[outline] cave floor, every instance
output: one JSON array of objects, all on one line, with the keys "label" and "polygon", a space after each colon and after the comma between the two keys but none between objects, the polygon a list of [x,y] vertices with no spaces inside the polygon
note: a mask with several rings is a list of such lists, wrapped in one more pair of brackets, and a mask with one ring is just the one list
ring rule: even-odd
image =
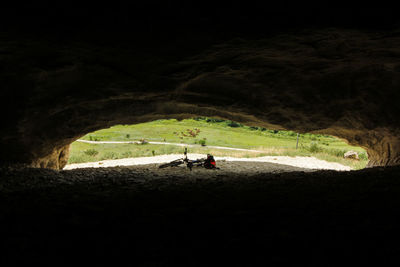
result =
[{"label": "cave floor", "polygon": [[165,176],[161,175],[145,178],[131,168],[85,169],[70,171],[55,171],[43,169],[25,169],[13,170],[5,167],[0,170],[0,222],[1,266],[11,266],[19,264],[31,265],[35,263],[54,266],[75,266],[86,262],[92,266],[118,264],[127,261],[129,266],[270,266],[287,264],[299,266],[334,266],[346,263],[363,264],[397,262],[400,254],[400,167],[379,167],[359,171],[341,172],[332,171],[263,173],[208,176],[202,173],[185,177]]}]

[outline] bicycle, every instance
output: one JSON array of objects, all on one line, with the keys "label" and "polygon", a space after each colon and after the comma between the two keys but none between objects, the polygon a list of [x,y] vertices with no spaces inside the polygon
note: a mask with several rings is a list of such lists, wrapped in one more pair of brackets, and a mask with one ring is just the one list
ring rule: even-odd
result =
[{"label": "bicycle", "polygon": [[184,158],[179,159],[172,161],[168,163],[162,164],[159,167],[159,168],[174,167],[178,166],[182,164],[186,164],[186,165],[191,171],[194,166],[197,167],[203,166],[206,159],[189,160],[187,157],[187,148],[185,148],[184,153]]}]

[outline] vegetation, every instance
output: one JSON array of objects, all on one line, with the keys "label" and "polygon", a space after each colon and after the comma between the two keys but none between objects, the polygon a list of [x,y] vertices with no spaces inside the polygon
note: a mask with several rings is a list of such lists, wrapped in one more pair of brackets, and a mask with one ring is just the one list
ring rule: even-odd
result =
[{"label": "vegetation", "polygon": [[93,156],[92,157],[97,155],[99,152],[96,150],[92,148],[91,148],[84,150],[83,153],[89,156]]},{"label": "vegetation", "polygon": [[200,140],[199,141],[198,143],[202,146],[206,146],[206,138],[204,138]]},{"label": "vegetation", "polygon": [[[147,143],[147,141],[194,144],[200,145],[189,149],[190,153],[209,153],[220,156],[250,157],[271,155],[302,156],[313,156],[320,159],[337,162],[350,166],[355,169],[361,169],[367,164],[368,160],[365,150],[359,147],[350,146],[340,139],[330,136],[310,133],[300,134],[299,148],[296,149],[297,132],[289,131],[270,130],[263,127],[247,126],[232,121],[203,117],[178,121],[174,119],[168,120],[159,120],[151,122],[133,125],[118,125],[91,133],[83,137],[84,140],[101,141],[140,141],[141,145],[131,144],[90,144],[78,142],[74,142],[71,147],[70,163],[86,162],[131,157],[138,157],[178,153],[182,153],[182,147],[167,145],[156,145]],[[258,150],[260,153],[211,149],[207,146],[220,146]],[[343,159],[343,155],[350,149],[359,153],[360,160]]]}]

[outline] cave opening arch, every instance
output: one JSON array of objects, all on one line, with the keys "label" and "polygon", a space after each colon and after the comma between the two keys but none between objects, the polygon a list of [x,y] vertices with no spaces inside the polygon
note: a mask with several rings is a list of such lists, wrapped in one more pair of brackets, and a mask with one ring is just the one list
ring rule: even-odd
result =
[{"label": "cave opening arch", "polygon": [[366,153],[362,148],[349,146],[340,139],[327,135],[313,134],[309,133],[301,134],[290,131],[281,131],[268,129],[264,127],[248,126],[234,121],[217,118],[198,117],[181,120],[172,119],[159,120],[131,125],[117,125],[89,133],[71,144],[70,157],[67,166],[63,169],[70,169],[90,167],[101,167],[124,166],[148,164],[158,164],[168,162],[183,156],[183,149],[187,148],[189,159],[203,158],[210,153],[223,162],[230,161],[269,162],[309,169],[322,169],[343,170],[360,169],[364,168],[368,161]]},{"label": "cave opening arch", "polygon": [[[80,118],[73,118],[84,128],[78,128],[78,125],[69,126],[70,131],[74,130],[73,138],[66,138],[60,142],[64,145],[54,147],[51,153],[46,155],[36,162],[33,162],[32,166],[49,168],[62,169],[68,161],[69,151],[69,146],[72,142],[90,132],[112,126],[118,124],[132,124],[151,121],[157,119],[166,119],[171,118],[186,119],[201,116],[210,116],[237,121],[244,124],[253,126],[262,127],[275,130],[294,130],[291,128],[286,128],[281,125],[273,124],[263,121],[254,116],[245,113],[233,112],[225,110],[221,111],[217,107],[213,108],[207,107],[200,107],[189,104],[168,103],[157,106],[157,113],[152,113],[142,116],[133,116],[129,107],[129,115],[126,115],[124,107],[119,113],[113,114],[117,119],[111,120],[97,119],[95,124],[89,120],[93,120],[93,114],[84,124],[84,117]],[[325,129],[323,130],[314,130],[313,133],[328,134],[336,136],[347,140],[349,144],[364,147],[368,152],[371,162],[371,148],[364,146],[358,142],[359,137],[350,131],[344,131],[341,129]],[[101,110],[95,110],[94,115],[102,116]],[[299,128],[293,129],[301,133],[305,133],[305,129]],[[168,114],[160,114],[160,110],[164,110]],[[105,112],[107,116],[110,116],[108,108]],[[349,141],[349,137],[353,137],[353,142]],[[114,111],[122,109],[113,108]],[[123,107],[119,102],[118,107]],[[373,166],[370,161],[369,166]],[[59,138],[61,137],[54,134]]]},{"label": "cave opening arch", "polygon": [[[353,145],[360,146],[367,150],[371,166],[387,166],[400,164],[399,116],[400,80],[398,60],[400,41],[396,34],[392,35],[345,29],[332,28],[324,30],[315,29],[264,36],[257,38],[221,38],[218,42],[200,43],[195,47],[183,50],[174,43],[166,43],[162,48],[155,46],[147,47],[135,43],[115,49],[111,44],[99,45],[89,41],[71,42],[61,47],[50,40],[25,38],[22,43],[30,45],[28,50],[17,43],[8,43],[6,59],[15,67],[4,69],[0,78],[3,84],[7,85],[7,93],[1,98],[5,114],[10,115],[2,133],[0,158],[2,163],[20,163],[35,167],[61,168],[68,158],[67,146],[84,134],[116,124],[127,124],[148,121],[160,118],[188,118],[194,116],[220,117],[260,127],[327,134],[343,138]],[[187,39],[176,42],[187,45]]]}]

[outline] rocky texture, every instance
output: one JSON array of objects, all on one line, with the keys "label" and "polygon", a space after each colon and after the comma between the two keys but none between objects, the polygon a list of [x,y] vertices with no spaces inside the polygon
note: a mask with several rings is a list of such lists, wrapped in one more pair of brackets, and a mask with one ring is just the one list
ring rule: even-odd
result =
[{"label": "rocky texture", "polygon": [[359,160],[359,157],[357,152],[353,151],[348,151],[344,154],[344,158],[353,159]]},{"label": "rocky texture", "polygon": [[66,145],[60,148],[54,148],[52,152],[48,155],[44,157],[35,157],[30,164],[31,167],[49,168],[56,169],[61,169],[67,164],[69,156],[69,145]]},{"label": "rocky texture", "polygon": [[234,173],[219,176],[213,170],[209,176],[202,173],[189,173],[169,176],[146,170],[137,173],[136,168],[85,169],[67,171],[57,171],[45,169],[27,169],[13,170],[0,168],[0,230],[1,266],[23,266],[40,265],[75,266],[77,262],[87,262],[89,266],[125,266],[127,262],[135,266],[320,266],[324,261],[334,266],[342,266],[344,262],[355,265],[397,266],[400,234],[399,222],[400,190],[399,167],[371,168],[355,172],[319,171],[315,172],[261,173],[250,175]]},{"label": "rocky texture", "polygon": [[381,165],[398,165],[400,161],[399,119],[400,109],[398,102],[400,98],[400,35],[399,31],[381,32],[329,28],[321,30],[303,30],[253,37],[242,36],[238,37],[226,36],[215,38],[205,34],[168,37],[118,36],[111,39],[103,39],[99,36],[61,40],[43,36],[14,36],[10,34],[0,34],[0,73],[2,115],[7,118],[0,136],[0,160],[4,163],[22,163],[37,167],[62,168],[66,163],[69,144],[86,133],[120,123],[136,123],[162,118],[185,118],[202,115],[235,120],[246,124],[266,127],[272,129],[288,129],[300,132],[310,132],[330,134],[346,139],[350,144],[364,147],[369,152],[370,166]]}]

